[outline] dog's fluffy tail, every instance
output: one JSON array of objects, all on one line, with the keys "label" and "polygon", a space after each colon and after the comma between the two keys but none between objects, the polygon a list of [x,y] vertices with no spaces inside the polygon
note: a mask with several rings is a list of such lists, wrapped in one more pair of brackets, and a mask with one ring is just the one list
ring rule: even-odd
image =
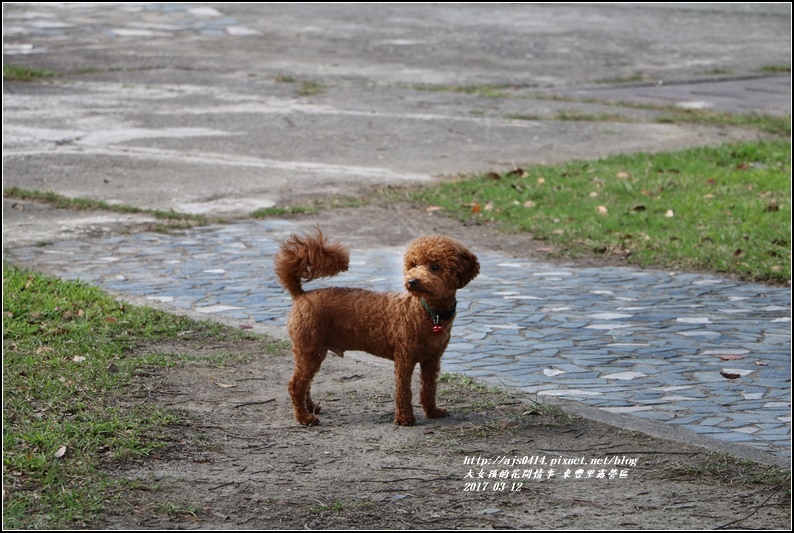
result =
[{"label": "dog's fluffy tail", "polygon": [[320,230],[313,235],[298,236],[294,234],[288,239],[281,243],[280,249],[275,258],[275,270],[280,282],[293,298],[304,293],[302,286],[302,280],[309,281],[323,277],[329,277],[348,270],[349,262],[349,251],[340,243],[329,244]]}]

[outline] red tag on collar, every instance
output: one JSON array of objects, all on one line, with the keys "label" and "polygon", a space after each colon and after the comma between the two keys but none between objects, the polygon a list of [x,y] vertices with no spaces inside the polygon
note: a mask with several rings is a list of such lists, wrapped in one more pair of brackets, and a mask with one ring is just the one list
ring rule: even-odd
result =
[{"label": "red tag on collar", "polygon": [[433,326],[432,331],[435,334],[442,334],[444,331],[444,327],[440,325],[437,324]]}]

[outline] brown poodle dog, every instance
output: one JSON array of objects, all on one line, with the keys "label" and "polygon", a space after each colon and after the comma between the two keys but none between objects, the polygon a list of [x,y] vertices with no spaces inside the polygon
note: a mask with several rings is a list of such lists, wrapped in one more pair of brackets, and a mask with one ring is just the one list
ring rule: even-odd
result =
[{"label": "brown poodle dog", "polygon": [[411,242],[404,259],[404,276],[406,293],[383,293],[353,288],[328,288],[304,291],[301,282],[335,275],[348,269],[349,253],[340,243],[329,244],[318,229],[316,235],[292,237],[282,243],[275,260],[276,272],[281,283],[293,298],[293,307],[288,323],[296,366],[288,387],[296,420],[303,425],[317,425],[319,408],[311,399],[310,390],[312,380],[320,368],[329,350],[340,356],[347,350],[358,350],[391,360],[395,362],[396,394],[395,425],[415,425],[411,389],[412,374],[417,362],[421,369],[420,401],[427,418],[445,417],[447,410],[436,406],[436,390],[441,358],[448,344],[456,307],[456,291],[465,286],[479,273],[479,263],[476,256],[456,240],[441,236],[422,237]]}]

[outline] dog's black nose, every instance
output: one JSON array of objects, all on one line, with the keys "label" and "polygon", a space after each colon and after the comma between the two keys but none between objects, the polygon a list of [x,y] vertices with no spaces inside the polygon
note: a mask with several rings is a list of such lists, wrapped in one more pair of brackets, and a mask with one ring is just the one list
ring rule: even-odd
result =
[{"label": "dog's black nose", "polygon": [[414,288],[420,284],[419,279],[415,278],[412,278],[408,280],[407,283],[410,288]]}]

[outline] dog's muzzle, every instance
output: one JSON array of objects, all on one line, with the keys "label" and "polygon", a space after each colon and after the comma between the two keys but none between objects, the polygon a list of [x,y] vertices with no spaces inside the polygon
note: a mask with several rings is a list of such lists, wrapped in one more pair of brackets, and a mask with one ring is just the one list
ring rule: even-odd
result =
[{"label": "dog's muzzle", "polygon": [[410,291],[419,291],[420,289],[421,284],[419,279],[417,278],[411,278],[406,281],[406,288]]}]

